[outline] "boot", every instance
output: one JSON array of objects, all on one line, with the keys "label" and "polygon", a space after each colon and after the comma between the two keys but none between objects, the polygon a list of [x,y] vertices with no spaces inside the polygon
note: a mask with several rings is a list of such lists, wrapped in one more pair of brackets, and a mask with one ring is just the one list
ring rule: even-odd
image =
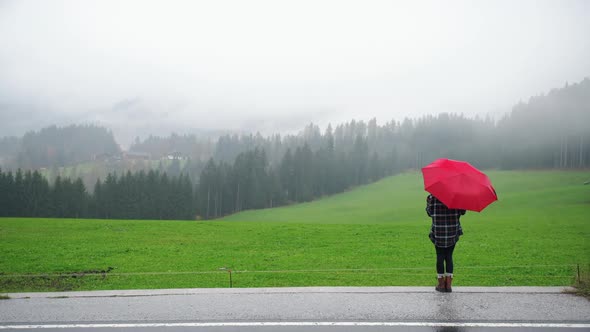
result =
[{"label": "boot", "polygon": [[436,291],[442,292],[446,292],[445,285],[445,277],[438,277],[437,280],[438,280],[438,284],[435,288]]},{"label": "boot", "polygon": [[444,280],[444,284],[445,292],[452,292],[452,276],[445,276]]}]

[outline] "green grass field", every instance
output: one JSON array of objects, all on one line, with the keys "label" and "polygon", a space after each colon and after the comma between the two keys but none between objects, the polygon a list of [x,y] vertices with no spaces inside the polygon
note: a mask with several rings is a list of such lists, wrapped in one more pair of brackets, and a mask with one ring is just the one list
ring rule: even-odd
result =
[{"label": "green grass field", "polygon": [[[427,236],[430,222],[424,211],[426,197],[419,173],[406,173],[314,202],[267,210],[248,211],[215,221],[153,221],[0,218],[0,292],[55,290],[208,287],[229,287],[228,273],[218,268],[231,267],[233,287],[420,285],[433,285],[435,278],[435,252]],[[455,285],[573,285],[579,263],[583,272],[590,268],[590,186],[582,184],[590,179],[590,172],[537,171],[533,172],[494,171],[488,173],[497,190],[500,199],[481,213],[469,212],[462,218],[464,233],[455,251]]]}]

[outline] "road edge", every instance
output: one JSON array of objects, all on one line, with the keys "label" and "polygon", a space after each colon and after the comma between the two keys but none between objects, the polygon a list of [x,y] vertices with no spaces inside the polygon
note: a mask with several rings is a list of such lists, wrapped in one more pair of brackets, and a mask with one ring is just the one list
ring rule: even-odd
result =
[{"label": "road edge", "polygon": [[[173,295],[226,294],[263,294],[296,293],[434,293],[434,287],[420,287],[390,286],[388,287],[289,287],[267,288],[196,288],[174,289],[150,289],[128,290],[106,290],[84,291],[49,292],[38,292],[4,293],[10,299],[55,298],[112,297],[168,296]],[[560,293],[567,294],[576,290],[571,287],[565,287],[561,286],[555,287],[517,286],[509,287],[453,287],[453,293],[506,293],[545,294],[553,294]]]}]

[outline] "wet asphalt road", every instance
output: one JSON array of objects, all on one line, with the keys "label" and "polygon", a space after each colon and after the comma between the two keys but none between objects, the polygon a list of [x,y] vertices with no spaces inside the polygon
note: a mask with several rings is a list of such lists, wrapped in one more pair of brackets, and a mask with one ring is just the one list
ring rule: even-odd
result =
[{"label": "wet asphalt road", "polygon": [[[248,332],[291,331],[475,331],[590,331],[590,300],[564,293],[561,288],[501,287],[494,288],[458,287],[450,294],[435,293],[430,287],[325,287],[304,288],[222,289],[198,289],[127,291],[8,294],[12,299],[0,301],[0,329],[31,324],[57,324],[60,328],[28,329],[38,331],[135,331],[244,331]],[[232,322],[388,322],[394,326],[233,326]],[[135,323],[146,324],[193,322],[193,326],[105,326],[100,324]],[[424,322],[450,324],[446,326],[395,326],[395,322]],[[498,327],[494,323],[530,323],[534,325]],[[208,322],[228,322],[228,326],[198,326]],[[89,327],[74,328],[71,324],[99,324]],[[567,324],[578,324],[578,328],[567,328]],[[467,325],[453,327],[453,323],[462,323]],[[554,324],[547,328],[541,327],[546,323]],[[479,322],[485,325],[468,326]]]},{"label": "wet asphalt road", "polygon": [[563,332],[588,331],[589,329],[582,328],[534,327],[451,327],[447,326],[443,327],[418,327],[396,326],[380,326],[369,327],[365,326],[345,327],[292,327],[294,326],[280,327],[273,326],[271,327],[157,327],[147,328],[143,327],[139,328],[79,328],[57,329],[8,329],[2,331],[27,331],[62,332],[66,331],[73,332],[136,332],[140,331],[153,332],[203,332],[207,331],[214,332],[270,332],[274,331],[287,332],[300,332],[304,331],[319,332],[415,332],[507,332],[511,331],[526,332],[531,332],[538,331],[543,332],[558,331]]},{"label": "wet asphalt road", "polygon": [[[457,327],[319,327],[315,328],[303,327],[282,327],[278,329],[275,327],[254,327],[250,328],[238,327],[225,327],[221,328],[119,328],[107,328],[103,329],[99,328],[87,329],[67,329],[68,332],[138,332],[142,331],[151,332],[246,332],[270,332],[274,331],[289,332],[300,332],[304,331],[317,332],[414,332],[507,332],[511,331],[526,332],[533,332],[537,331],[544,332],[562,332],[587,331],[587,329],[549,328],[502,328],[480,327],[475,328]],[[52,332],[64,332],[64,329],[43,329],[43,331]],[[20,329],[18,330],[4,330],[7,331],[31,331],[40,332],[36,329],[24,330]]]}]

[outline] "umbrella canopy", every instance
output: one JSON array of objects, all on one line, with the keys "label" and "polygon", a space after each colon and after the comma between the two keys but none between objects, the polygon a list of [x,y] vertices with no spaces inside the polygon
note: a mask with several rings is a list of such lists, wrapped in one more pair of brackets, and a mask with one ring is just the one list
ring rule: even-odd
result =
[{"label": "umbrella canopy", "polygon": [[498,199],[495,191],[488,177],[483,173],[467,162],[447,159],[442,158],[436,160],[430,164],[422,168],[424,183],[424,189],[433,195],[446,205],[449,209],[462,209],[480,212],[487,206]]}]

